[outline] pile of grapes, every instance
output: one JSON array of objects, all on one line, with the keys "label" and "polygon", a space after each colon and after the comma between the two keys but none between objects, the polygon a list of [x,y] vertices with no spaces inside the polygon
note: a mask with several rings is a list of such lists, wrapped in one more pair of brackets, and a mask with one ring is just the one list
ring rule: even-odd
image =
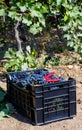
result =
[{"label": "pile of grapes", "polygon": [[[48,84],[51,82],[47,82],[44,77],[47,75],[51,74],[50,73],[48,70],[44,69],[34,69],[36,70],[27,71],[15,72],[11,72],[9,73],[9,77],[11,82],[16,84],[16,85],[20,87],[27,88],[29,84],[30,85],[41,85]],[[54,76],[50,77],[53,79],[56,79],[56,77]],[[62,82],[63,79],[64,78],[60,78]]]}]

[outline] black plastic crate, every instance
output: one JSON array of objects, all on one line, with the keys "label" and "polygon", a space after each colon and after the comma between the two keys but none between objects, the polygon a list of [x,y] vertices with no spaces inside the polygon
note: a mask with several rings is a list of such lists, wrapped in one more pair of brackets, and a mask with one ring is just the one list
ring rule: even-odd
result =
[{"label": "black plastic crate", "polygon": [[[63,80],[62,82],[50,83],[42,85],[34,85],[28,84],[28,89],[21,88],[19,87],[14,83],[12,83],[9,77],[11,74],[12,73],[8,73],[7,78],[7,91],[10,101],[19,109],[28,116],[32,123],[32,124],[37,125],[39,125],[51,122],[68,118],[74,117],[76,114],[76,83],[75,79],[71,78],[70,78],[67,80]],[[28,73],[32,72],[33,71],[25,71]],[[22,72],[15,72],[18,73],[24,73]],[[36,71],[37,73],[37,70],[33,70]],[[29,76],[28,74],[26,75]]]}]

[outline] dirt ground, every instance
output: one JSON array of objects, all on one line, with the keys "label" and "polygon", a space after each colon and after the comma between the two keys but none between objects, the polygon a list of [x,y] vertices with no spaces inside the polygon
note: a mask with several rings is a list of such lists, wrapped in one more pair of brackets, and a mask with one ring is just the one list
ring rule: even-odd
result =
[{"label": "dirt ground", "polygon": [[[3,119],[5,120],[0,121],[0,130],[82,130],[82,65],[80,65],[74,64],[76,65],[72,65],[64,66],[54,67],[51,69],[49,70],[53,71],[52,70],[56,72],[56,74],[61,75],[66,78],[70,77],[74,77],[75,78],[77,83],[76,90],[76,99],[77,115],[72,119],[68,119],[60,121],[55,122],[40,126],[33,126],[28,119],[29,118],[24,117],[19,114],[15,114],[11,116],[13,117],[7,118]],[[0,86],[6,90],[6,83],[1,81],[0,82]]]}]

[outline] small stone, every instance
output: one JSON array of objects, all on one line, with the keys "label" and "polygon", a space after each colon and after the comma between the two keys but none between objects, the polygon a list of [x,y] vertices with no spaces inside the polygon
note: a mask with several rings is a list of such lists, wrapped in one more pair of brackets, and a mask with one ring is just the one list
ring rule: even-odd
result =
[{"label": "small stone", "polygon": [[62,127],[65,128],[65,126]]},{"label": "small stone", "polygon": [[82,84],[82,81],[79,82]]},{"label": "small stone", "polygon": [[81,104],[81,100],[79,98],[77,101],[78,104]]},{"label": "small stone", "polygon": [[71,69],[73,68],[73,65],[68,65],[68,68]]}]

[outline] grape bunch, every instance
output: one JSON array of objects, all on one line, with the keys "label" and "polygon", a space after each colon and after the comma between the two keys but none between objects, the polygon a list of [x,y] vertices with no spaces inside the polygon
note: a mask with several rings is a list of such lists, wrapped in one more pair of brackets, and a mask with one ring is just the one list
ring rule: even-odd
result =
[{"label": "grape bunch", "polygon": [[11,72],[9,73],[9,77],[11,82],[16,84],[17,86],[26,88],[28,85],[29,84],[33,85],[32,84],[34,85],[39,84],[44,84],[45,82],[44,78],[42,77],[44,76],[50,73],[49,72],[49,71],[45,69],[34,69],[36,70],[27,71],[15,72]]},{"label": "grape bunch", "polygon": [[[30,85],[42,85],[51,83],[47,81],[46,81],[44,77],[45,76],[51,73],[47,70],[45,69],[34,69],[36,70],[27,71],[15,72],[11,72],[10,75],[10,81],[14,83],[18,86],[23,88],[27,88],[29,84]],[[52,80],[56,79],[56,78],[53,74],[51,77]],[[61,80],[59,81],[63,81],[65,79],[61,78],[60,77]]]},{"label": "grape bunch", "polygon": [[11,82],[16,83],[18,79],[16,75],[14,74],[9,76]]},{"label": "grape bunch", "polygon": [[38,85],[36,84],[40,85],[45,83],[45,79],[44,79],[43,75],[37,74],[33,74],[29,76],[28,79],[28,83],[32,85]]},{"label": "grape bunch", "polygon": [[28,81],[26,80],[21,80],[17,82],[16,81],[16,85],[22,88],[27,88],[28,84]]},{"label": "grape bunch", "polygon": [[44,76],[49,74],[50,72],[48,70],[44,69],[37,69],[39,70],[34,70],[34,74],[38,74]]},{"label": "grape bunch", "polygon": [[26,78],[30,75],[31,72],[29,71],[21,71],[17,72],[11,72],[9,73],[9,77],[10,81],[14,83],[20,80],[22,80]]}]

